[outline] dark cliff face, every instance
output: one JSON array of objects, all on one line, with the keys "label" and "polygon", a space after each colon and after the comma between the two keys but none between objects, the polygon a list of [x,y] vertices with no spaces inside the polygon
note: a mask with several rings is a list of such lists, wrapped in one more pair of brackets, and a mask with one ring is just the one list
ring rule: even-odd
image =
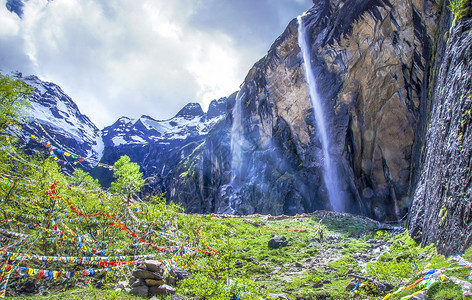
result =
[{"label": "dark cliff face", "polygon": [[[419,155],[421,134],[417,135],[417,129],[425,118],[432,41],[436,25],[438,8],[430,1],[364,1],[320,1],[302,18],[308,29],[308,37],[311,48],[311,65],[314,70],[319,93],[322,97],[333,142],[331,149],[340,177],[340,188],[346,197],[344,211],[364,214],[380,219],[395,219],[404,215],[411,203],[409,187],[418,169],[414,161]],[[208,156],[227,163],[220,164],[215,174],[212,170],[204,170],[195,165],[196,187],[200,203],[206,203],[205,190],[212,190],[218,196],[207,199],[213,204],[204,206],[206,211],[218,212],[291,214],[330,207],[323,181],[322,168],[321,145],[303,71],[303,61],[298,42],[298,20],[293,20],[264,57],[249,72],[238,95],[241,123],[238,127],[239,143],[238,147],[240,164],[236,176],[231,169],[231,158],[214,156],[219,151],[207,145],[199,157],[201,161],[208,160]],[[226,125],[222,127],[220,137],[229,136],[221,143],[231,152],[231,131],[235,123],[233,110],[231,106]],[[187,181],[179,179],[175,190],[186,191]],[[221,174],[225,174],[222,180],[214,181]]]},{"label": "dark cliff face", "polygon": [[410,214],[409,222],[410,234],[425,245],[435,243],[441,253],[449,255],[464,252],[472,243],[472,192],[471,188],[472,178],[471,166],[472,162],[472,51],[472,19],[459,21],[450,28],[449,12],[445,11],[445,17],[442,21],[442,31],[439,35],[437,58],[436,76],[432,78],[434,82],[430,122],[426,137],[421,176],[419,180]]}]

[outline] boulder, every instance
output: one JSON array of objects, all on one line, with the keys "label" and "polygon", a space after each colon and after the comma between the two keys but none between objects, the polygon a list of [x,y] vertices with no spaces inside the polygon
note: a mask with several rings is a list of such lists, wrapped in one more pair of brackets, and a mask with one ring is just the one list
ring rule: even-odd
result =
[{"label": "boulder", "polygon": [[288,240],[283,236],[276,236],[269,240],[268,244],[269,248],[274,249],[280,248],[288,245]]},{"label": "boulder", "polygon": [[176,289],[168,285],[162,285],[160,286],[154,286],[149,288],[149,294],[154,296],[155,295],[168,295],[175,294],[176,290]]},{"label": "boulder", "polygon": [[132,288],[130,292],[131,294],[142,297],[147,297],[149,292],[149,288],[145,285],[141,286],[140,286]]}]

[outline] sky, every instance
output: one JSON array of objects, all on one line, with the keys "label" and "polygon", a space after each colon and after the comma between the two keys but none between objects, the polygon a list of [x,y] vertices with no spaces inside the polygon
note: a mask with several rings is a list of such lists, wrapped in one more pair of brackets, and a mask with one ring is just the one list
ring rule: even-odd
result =
[{"label": "sky", "polygon": [[188,102],[199,102],[206,111],[211,100],[226,96],[238,90],[250,68],[265,55],[273,42],[285,29],[289,22],[313,6],[312,0],[32,0],[26,0],[21,18],[6,8],[7,0],[0,0],[0,69],[3,74],[18,71],[25,75],[37,75],[41,80],[56,83],[77,103],[81,112],[85,114],[100,128],[113,124],[121,116],[137,118],[144,114],[157,119],[167,119],[172,117]]}]

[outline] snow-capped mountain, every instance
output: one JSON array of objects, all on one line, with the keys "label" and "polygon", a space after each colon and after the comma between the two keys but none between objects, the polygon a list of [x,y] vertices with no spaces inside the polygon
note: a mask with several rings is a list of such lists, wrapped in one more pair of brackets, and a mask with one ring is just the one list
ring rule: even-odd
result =
[{"label": "snow-capped mountain", "polygon": [[81,167],[89,171],[106,186],[112,181],[112,172],[104,168],[95,168],[99,166],[110,166],[123,155],[128,155],[132,161],[139,163],[145,176],[152,181],[151,191],[166,192],[177,164],[194,150],[204,139],[212,127],[220,120],[226,116],[227,108],[227,101],[226,97],[211,102],[208,112],[204,112],[199,103],[189,103],[178,112],[173,118],[166,120],[157,120],[149,116],[144,115],[137,119],[122,117],[113,124],[100,130],[94,125],[86,115],[82,114],[77,106],[69,96],[65,94],[59,86],[49,82],[45,82],[34,76],[21,77],[19,73],[18,77],[34,89],[29,99],[31,105],[25,109],[24,140],[28,147],[38,148],[38,141],[41,147],[46,147],[54,157],[64,164],[69,165],[77,164]]},{"label": "snow-capped mountain", "polygon": [[[50,144],[50,148],[59,149],[59,154],[64,154],[60,152],[70,153],[73,157],[82,158],[81,163],[85,164],[85,167],[90,167],[96,165],[100,159],[103,153],[103,144],[100,131],[90,120],[87,116],[81,113],[77,106],[69,96],[65,94],[60,87],[53,83],[41,81],[37,76],[28,76],[21,79],[34,89],[29,99],[31,105],[25,109],[24,114],[27,121],[24,126],[29,138],[31,134]],[[58,157],[71,162],[75,159],[68,159],[65,157]]]},{"label": "snow-capped mountain", "polygon": [[[206,135],[208,131],[217,121],[224,116],[220,113],[215,113],[221,106],[225,106],[225,99],[214,100],[207,115],[204,113],[199,103],[189,103],[174,117],[168,120],[157,121],[151,117],[144,115],[138,119],[131,119],[126,117],[122,117],[109,127],[104,128],[103,133],[103,139],[106,146],[114,146],[138,144],[143,146],[149,143],[167,144],[171,141],[199,137]],[[208,115],[212,116],[209,119]]]},{"label": "snow-capped mountain", "polygon": [[[102,134],[105,148],[101,162],[108,164],[112,164],[123,155],[129,155],[131,160],[139,163],[145,176],[153,183],[148,187],[154,192],[167,192],[177,164],[192,152],[204,139],[212,127],[226,115],[226,106],[227,98],[211,101],[208,112],[204,112],[199,103],[189,103],[172,118],[167,120],[157,120],[145,115],[137,119],[122,117],[112,125],[104,128]],[[97,177],[103,178],[102,183],[106,186],[112,179],[101,171]]]}]

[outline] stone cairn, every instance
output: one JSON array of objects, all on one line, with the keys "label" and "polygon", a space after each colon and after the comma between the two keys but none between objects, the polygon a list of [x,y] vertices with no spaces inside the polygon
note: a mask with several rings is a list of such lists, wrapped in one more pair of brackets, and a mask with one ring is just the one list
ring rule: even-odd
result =
[{"label": "stone cairn", "polygon": [[146,260],[143,264],[139,265],[132,275],[129,281],[130,293],[142,297],[152,297],[158,295],[175,295],[176,289],[171,286],[175,285],[177,281],[188,278],[191,275],[186,271],[176,267],[172,267],[166,277],[166,266],[161,262],[153,260]]}]

